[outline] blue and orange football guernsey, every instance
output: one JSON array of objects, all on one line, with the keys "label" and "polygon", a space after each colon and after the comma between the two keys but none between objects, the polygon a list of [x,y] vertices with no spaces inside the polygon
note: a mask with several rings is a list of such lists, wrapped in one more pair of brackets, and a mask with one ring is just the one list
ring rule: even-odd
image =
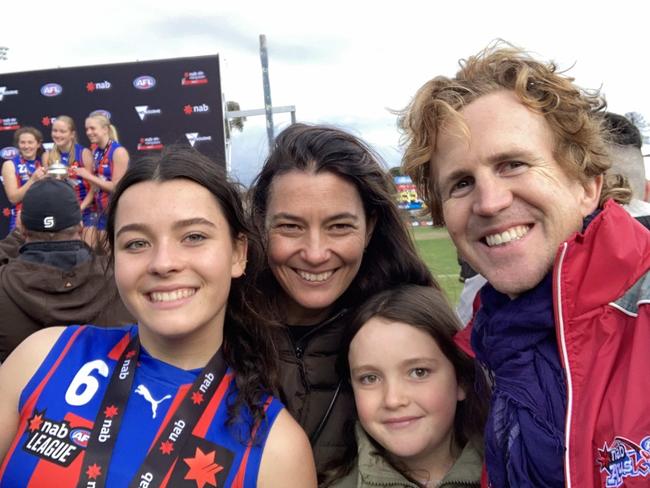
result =
[{"label": "blue and orange football guernsey", "polygon": [[[109,329],[90,326],[71,326],[66,328],[45,360],[23,390],[20,400],[20,421],[17,434],[0,469],[0,487],[38,488],[42,487],[73,488],[77,485],[86,446],[106,389],[117,361],[137,330],[137,326]],[[227,425],[228,407],[237,394],[233,373],[229,368],[187,441],[192,456],[177,459],[173,474],[166,478],[162,486],[201,488],[205,486],[255,488],[263,449],[271,427],[283,407],[279,400],[271,397],[266,399],[266,418],[256,429],[255,442],[249,442],[252,420],[249,410],[242,408],[238,419],[231,425]],[[150,449],[159,449],[166,455],[165,444],[157,438],[200,371],[186,371],[155,359],[142,348],[132,387],[106,478],[107,487],[128,487]]]}]

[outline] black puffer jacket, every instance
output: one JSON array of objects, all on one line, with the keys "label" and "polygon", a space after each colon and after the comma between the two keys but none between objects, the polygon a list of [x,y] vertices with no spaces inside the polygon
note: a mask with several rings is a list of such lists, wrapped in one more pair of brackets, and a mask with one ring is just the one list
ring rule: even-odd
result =
[{"label": "black puffer jacket", "polygon": [[342,336],[349,319],[349,313],[342,311],[318,325],[300,339],[294,342],[288,328],[279,331],[277,340],[280,356],[280,382],[282,398],[289,411],[306,432],[312,442],[317,468],[320,473],[327,463],[342,456],[345,446],[343,435],[345,428],[353,429],[355,413],[353,396],[350,391],[341,387],[336,368],[336,363]]}]

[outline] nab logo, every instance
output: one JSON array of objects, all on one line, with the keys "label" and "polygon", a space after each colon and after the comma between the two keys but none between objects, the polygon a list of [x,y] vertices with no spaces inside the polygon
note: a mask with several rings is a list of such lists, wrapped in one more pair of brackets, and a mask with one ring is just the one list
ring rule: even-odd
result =
[{"label": "nab logo", "polygon": [[60,95],[63,91],[62,86],[56,83],[49,83],[41,86],[40,92],[43,96],[48,97],[54,97]]},{"label": "nab logo", "polygon": [[54,227],[55,223],[55,220],[53,216],[48,216],[43,219],[43,225],[45,229],[49,229]]},{"label": "nab logo", "polygon": [[139,77],[138,77],[133,80],[133,85],[136,89],[143,90],[148,90],[154,88],[156,85],[156,80],[153,76],[144,75]]},{"label": "nab logo", "polygon": [[12,95],[16,95],[20,92],[17,90],[8,90],[6,86],[0,86],[0,101],[2,101],[4,97],[5,96]]},{"label": "nab logo", "polygon": [[198,132],[194,132],[196,133],[187,133],[185,134],[187,139],[191,146],[192,147],[194,147],[197,142],[206,141],[212,141],[211,136],[200,136]]},{"label": "nab logo", "polygon": [[17,156],[18,156],[19,152],[18,149],[12,146],[7,146],[9,147],[5,147],[0,150],[0,158],[4,160],[11,159]]},{"label": "nab logo", "polygon": [[204,103],[200,105],[192,105],[188,104],[183,107],[183,112],[187,115],[191,115],[197,113],[209,113],[210,111],[210,107],[206,104]]},{"label": "nab logo", "polygon": [[99,82],[95,82],[91,81],[86,83],[86,88],[87,92],[91,93],[97,90],[107,90],[111,89],[112,85],[109,81],[105,80],[106,81]]}]

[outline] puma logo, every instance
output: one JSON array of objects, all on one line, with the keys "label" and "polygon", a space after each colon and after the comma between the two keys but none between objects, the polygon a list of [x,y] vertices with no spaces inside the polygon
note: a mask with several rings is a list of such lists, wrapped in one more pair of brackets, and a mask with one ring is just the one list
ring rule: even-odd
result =
[{"label": "puma logo", "polygon": [[135,392],[141,395],[147,401],[151,404],[152,412],[152,418],[156,419],[157,409],[159,404],[166,400],[170,399],[172,395],[166,395],[159,400],[155,400],[146,386],[141,384],[136,388]]}]

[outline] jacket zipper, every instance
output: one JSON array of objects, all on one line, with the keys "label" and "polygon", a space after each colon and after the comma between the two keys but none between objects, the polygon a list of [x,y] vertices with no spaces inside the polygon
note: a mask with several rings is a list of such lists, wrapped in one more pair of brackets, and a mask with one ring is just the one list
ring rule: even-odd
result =
[{"label": "jacket zipper", "polygon": [[562,268],[564,259],[568,249],[568,242],[564,242],[559,251],[559,259],[557,260],[555,276],[556,294],[555,299],[556,307],[556,318],[559,334],[560,345],[559,350],[563,362],[565,373],[567,392],[567,409],[565,423],[565,452],[564,456],[565,478],[566,488],[571,488],[570,443],[570,434],[572,411],[573,397],[572,378],[567,349],[565,326],[563,318],[562,295]]}]

